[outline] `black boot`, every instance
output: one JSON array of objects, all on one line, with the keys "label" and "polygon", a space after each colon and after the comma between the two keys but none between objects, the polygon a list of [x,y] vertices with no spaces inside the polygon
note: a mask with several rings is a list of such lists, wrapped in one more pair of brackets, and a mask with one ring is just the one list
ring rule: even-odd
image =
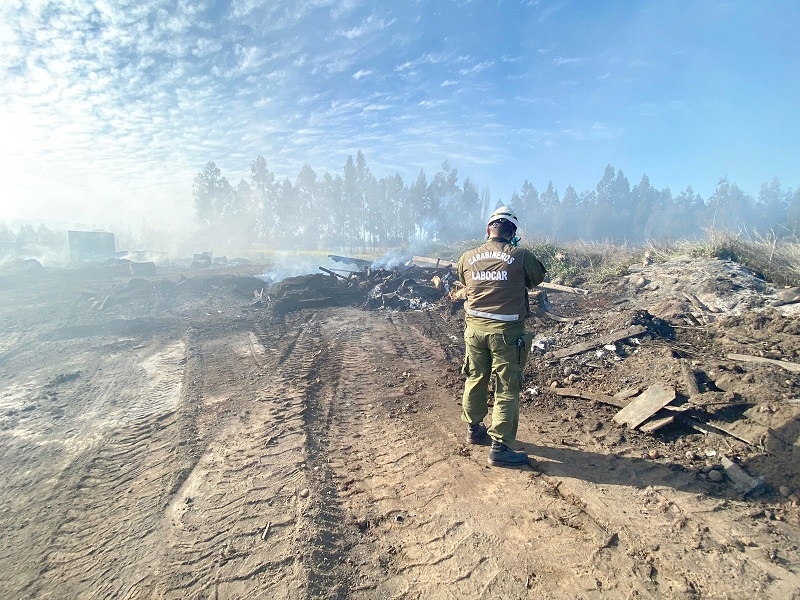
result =
[{"label": "black boot", "polygon": [[486,440],[487,436],[487,430],[486,426],[482,422],[477,424],[469,424],[467,432],[467,439],[468,443],[473,444],[479,444]]},{"label": "black boot", "polygon": [[488,463],[493,466],[520,466],[528,463],[528,458],[527,454],[521,451],[514,451],[504,444],[493,440],[489,454]]}]

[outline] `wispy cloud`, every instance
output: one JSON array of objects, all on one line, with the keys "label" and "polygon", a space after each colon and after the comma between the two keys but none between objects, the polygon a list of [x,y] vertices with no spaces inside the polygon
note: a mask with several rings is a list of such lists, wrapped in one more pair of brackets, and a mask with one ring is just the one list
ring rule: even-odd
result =
[{"label": "wispy cloud", "polygon": [[385,20],[376,18],[374,15],[370,15],[357,26],[340,32],[341,35],[349,39],[354,39],[369,34],[373,34],[381,31],[389,27],[395,23],[396,19]]},{"label": "wispy cloud", "polygon": [[579,65],[584,63],[584,59],[576,57],[564,57],[560,56],[552,60],[555,66],[572,65]]},{"label": "wispy cloud", "polygon": [[470,67],[459,70],[459,74],[464,76],[480,73],[491,67],[495,61],[487,60],[478,63]]},{"label": "wispy cloud", "polygon": [[569,2],[556,2],[543,7],[539,16],[538,21],[541,24],[555,14],[568,6]]}]

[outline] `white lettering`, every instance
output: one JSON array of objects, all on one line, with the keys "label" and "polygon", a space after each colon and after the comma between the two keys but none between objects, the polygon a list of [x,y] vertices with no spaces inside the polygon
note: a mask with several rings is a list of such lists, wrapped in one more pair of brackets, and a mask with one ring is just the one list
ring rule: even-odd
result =
[{"label": "white lettering", "polygon": [[474,281],[508,281],[508,272],[504,270],[502,271],[471,271],[471,279]]},{"label": "white lettering", "polygon": [[498,259],[510,264],[514,263],[515,258],[505,252],[492,250],[494,251],[487,251],[475,254],[467,260],[468,265],[472,266],[479,261],[489,259]]}]

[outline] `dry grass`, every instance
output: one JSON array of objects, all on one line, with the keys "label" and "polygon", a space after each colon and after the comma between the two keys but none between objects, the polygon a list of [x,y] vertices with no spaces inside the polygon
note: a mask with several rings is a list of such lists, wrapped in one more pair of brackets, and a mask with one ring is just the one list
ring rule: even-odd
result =
[{"label": "dry grass", "polygon": [[707,232],[706,240],[699,242],[681,242],[675,246],[683,253],[693,256],[714,258],[736,262],[749,268],[776,286],[800,286],[800,242],[795,239],[778,238],[773,234],[762,235],[757,233],[742,235],[738,235],[728,232],[711,230]]},{"label": "dry grass", "polygon": [[575,286],[587,281],[599,283],[625,274],[631,265],[640,265],[644,262],[662,262],[681,256],[692,256],[734,261],[745,266],[776,286],[800,286],[800,240],[779,238],[772,234],[764,235],[756,234],[738,235],[728,232],[709,230],[704,241],[650,242],[642,246],[617,245],[608,243],[576,242],[566,244],[540,243],[529,247],[543,262],[548,270],[548,280]]}]

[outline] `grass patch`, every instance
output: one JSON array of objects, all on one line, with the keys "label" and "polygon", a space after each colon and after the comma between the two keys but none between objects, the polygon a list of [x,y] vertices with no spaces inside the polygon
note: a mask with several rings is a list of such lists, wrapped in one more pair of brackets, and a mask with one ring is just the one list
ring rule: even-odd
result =
[{"label": "grass patch", "polygon": [[757,233],[737,235],[729,232],[709,230],[705,240],[694,242],[678,242],[673,248],[674,252],[695,257],[728,260],[741,264],[753,271],[761,277],[777,286],[800,286],[800,243],[795,239],[778,238],[772,234],[762,235]]}]

